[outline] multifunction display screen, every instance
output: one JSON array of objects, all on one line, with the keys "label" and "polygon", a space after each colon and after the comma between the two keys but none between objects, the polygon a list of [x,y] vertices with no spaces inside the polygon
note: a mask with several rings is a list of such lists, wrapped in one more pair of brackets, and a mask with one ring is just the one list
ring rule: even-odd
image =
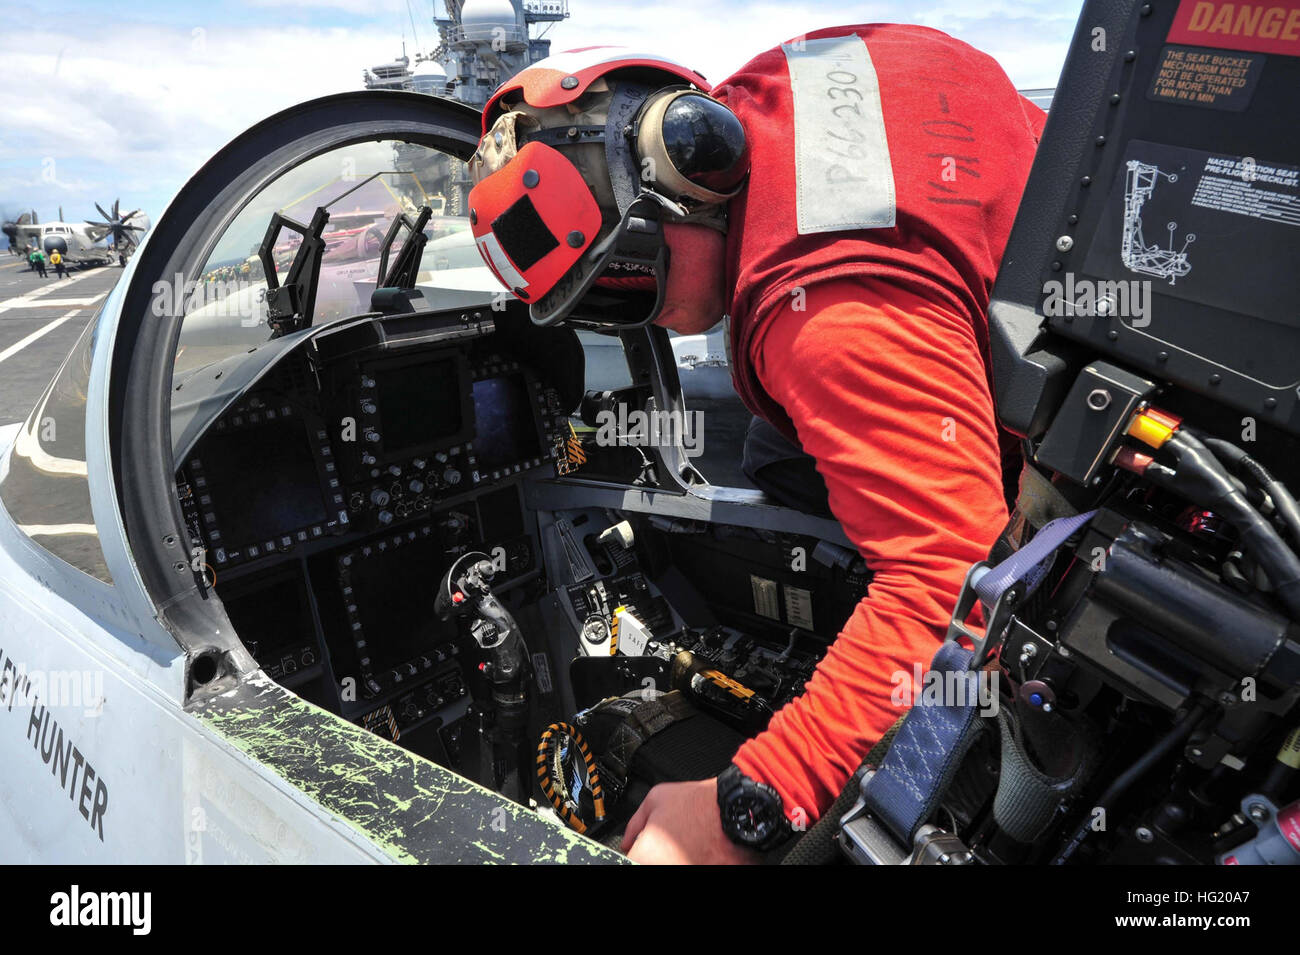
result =
[{"label": "multifunction display screen", "polygon": [[377,394],[382,415],[384,450],[389,457],[399,457],[453,438],[463,428],[459,369],[456,361],[448,360],[428,364],[420,363],[379,370],[374,373]]},{"label": "multifunction display screen", "polygon": [[205,440],[202,454],[206,480],[211,492],[226,546],[257,543],[326,521],[327,515],[315,462],[304,424],[294,417],[250,428],[212,433]]},{"label": "multifunction display screen", "polygon": [[474,448],[479,470],[485,472],[540,456],[541,446],[534,405],[524,374],[515,373],[478,380],[473,384],[473,397],[477,425]]}]

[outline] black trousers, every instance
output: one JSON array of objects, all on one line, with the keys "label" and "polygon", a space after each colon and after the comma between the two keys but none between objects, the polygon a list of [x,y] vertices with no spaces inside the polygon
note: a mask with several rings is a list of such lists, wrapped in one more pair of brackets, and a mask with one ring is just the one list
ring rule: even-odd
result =
[{"label": "black trousers", "polygon": [[759,489],[782,505],[821,517],[832,517],[828,502],[828,491],[820,474],[816,471],[815,460],[768,422],[756,416],[751,421],[744,444],[742,470]]}]

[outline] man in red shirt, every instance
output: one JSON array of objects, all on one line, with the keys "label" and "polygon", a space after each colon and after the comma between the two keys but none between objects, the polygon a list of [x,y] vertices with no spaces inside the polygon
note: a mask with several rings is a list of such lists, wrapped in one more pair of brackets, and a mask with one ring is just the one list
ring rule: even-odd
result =
[{"label": "man in red shirt", "polygon": [[[874,573],[869,589],[800,696],[776,715],[765,731],[743,745],[719,780],[663,784],[652,790],[628,826],[623,849],[644,862],[741,862],[779,841],[779,834],[746,830],[763,799],[797,826],[813,822],[832,803],[870,748],[901,714],[895,688],[937,650],[969,564],[984,558],[1006,519],[1001,461],[1012,450],[996,431],[987,367],[987,309],[990,292],[1044,121],[1044,113],[1021,97],[993,59],[940,32],[923,27],[876,24],[819,30],[761,54],[711,91],[714,105],[644,89],[687,83],[708,92],[703,79],[668,62],[606,48],[559,54],[517,75],[488,104],[470,218],[485,261],[543,323],[570,316],[582,304],[639,288],[656,323],[685,334],[700,333],[729,315],[735,386],[747,406],[814,458],[835,515]],[[602,143],[577,144],[603,121],[632,144],[643,182],[630,186],[611,132]],[[638,233],[654,232],[655,203],[662,207],[663,256]],[[568,139],[567,163],[557,163],[540,147]]]}]

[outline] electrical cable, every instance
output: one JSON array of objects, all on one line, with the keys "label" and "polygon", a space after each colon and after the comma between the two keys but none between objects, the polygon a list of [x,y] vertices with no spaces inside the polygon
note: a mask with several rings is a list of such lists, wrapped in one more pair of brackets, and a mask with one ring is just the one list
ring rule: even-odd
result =
[{"label": "electrical cable", "polygon": [[1209,437],[1201,437],[1201,441],[1212,453],[1249,478],[1273,500],[1275,509],[1284,522],[1293,540],[1300,543],[1300,505],[1284,484],[1255,459],[1242,449],[1226,440]]},{"label": "electrical cable", "polygon": [[1139,472],[1152,481],[1218,513],[1236,527],[1244,547],[1251,552],[1272,583],[1276,594],[1294,619],[1300,620],[1300,558],[1283,540],[1271,523],[1254,508],[1212,451],[1193,434],[1185,430],[1176,430],[1156,442],[1146,442],[1173,457],[1174,468],[1155,461],[1146,464]]},{"label": "electrical cable", "polygon": [[1128,788],[1191,734],[1209,708],[1205,701],[1199,699],[1170,730],[1166,735],[1126,770],[1112,781],[1077,828],[1073,836],[1052,861],[1051,865],[1064,865],[1092,832],[1097,810],[1107,811]]}]

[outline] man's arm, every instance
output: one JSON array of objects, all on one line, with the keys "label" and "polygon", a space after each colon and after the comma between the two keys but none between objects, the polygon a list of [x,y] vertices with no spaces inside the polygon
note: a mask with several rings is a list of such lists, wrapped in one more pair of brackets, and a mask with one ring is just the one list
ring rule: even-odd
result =
[{"label": "man's arm", "polygon": [[809,288],[804,312],[787,307],[771,318],[756,346],[755,367],[764,388],[784,408],[827,485],[831,509],[874,573],[869,590],[820,664],[802,696],[776,714],[767,730],[743,746],[734,760],[743,771],[780,791],[788,816],[801,807],[811,822],[834,800],[869,749],[904,710],[890,699],[916,663],[927,664],[940,644],[968,566],[984,557],[1006,521],[993,410],[984,368],[970,320],[888,283],[870,280],[841,280]]}]

